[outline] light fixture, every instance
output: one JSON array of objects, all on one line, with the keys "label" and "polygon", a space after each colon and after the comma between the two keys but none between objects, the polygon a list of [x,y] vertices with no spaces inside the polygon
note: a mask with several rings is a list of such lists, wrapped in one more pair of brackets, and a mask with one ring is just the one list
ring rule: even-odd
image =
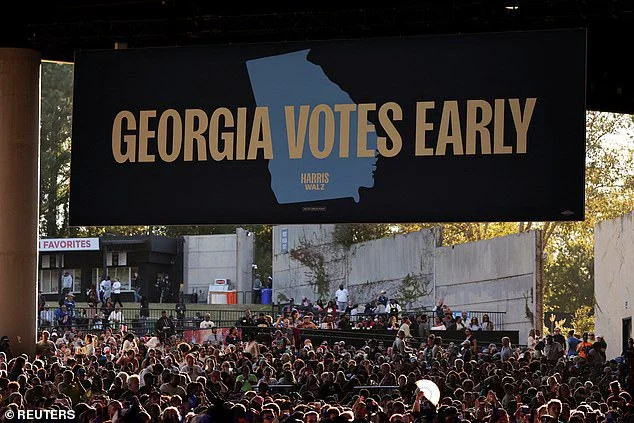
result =
[{"label": "light fixture", "polygon": [[505,9],[512,11],[515,11],[519,9],[519,0],[506,0],[505,3]]}]

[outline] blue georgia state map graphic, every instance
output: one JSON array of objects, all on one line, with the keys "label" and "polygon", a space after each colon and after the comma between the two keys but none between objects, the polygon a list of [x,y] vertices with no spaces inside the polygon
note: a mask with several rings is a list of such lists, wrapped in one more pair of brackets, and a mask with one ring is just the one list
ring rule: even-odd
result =
[{"label": "blue georgia state map graphic", "polygon": [[[307,57],[310,50],[301,51],[249,60],[246,64],[256,104],[268,107],[273,145],[273,159],[269,160],[268,167],[271,177],[271,187],[278,203],[283,204],[346,198],[350,198],[359,203],[359,191],[360,187],[373,188],[377,157],[356,157],[357,133],[357,115],[355,111],[350,114],[349,146],[350,153],[349,157],[339,158],[340,121],[335,113],[335,141],[333,152],[327,157],[322,159],[316,158],[311,154],[307,138],[303,146],[303,154],[301,159],[293,159],[289,157],[285,111],[285,106],[295,106],[295,126],[299,120],[299,109],[301,105],[310,105],[312,110],[315,105],[326,104],[334,110],[335,104],[355,104],[349,94],[328,78],[321,67],[310,62]],[[367,148],[376,152],[377,136],[375,132],[367,132]],[[328,174],[327,183],[322,180],[311,181],[305,177],[312,174],[319,175]],[[324,138],[324,124],[319,125],[319,139],[322,146]]]}]

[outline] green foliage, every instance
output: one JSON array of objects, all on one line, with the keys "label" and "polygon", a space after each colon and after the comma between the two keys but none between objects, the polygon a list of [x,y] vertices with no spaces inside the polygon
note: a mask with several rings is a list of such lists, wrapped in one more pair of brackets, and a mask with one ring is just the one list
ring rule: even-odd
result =
[{"label": "green foliage", "polygon": [[325,268],[325,259],[323,253],[316,247],[304,239],[301,239],[299,243],[298,247],[291,249],[289,253],[291,258],[299,262],[303,265],[309,268],[311,272],[309,281],[315,287],[318,299],[327,300],[330,296],[328,279]]},{"label": "green foliage", "polygon": [[68,235],[68,211],[70,168],[70,156],[72,113],[72,95],[73,65],[44,62],[42,66],[41,83],[42,87],[41,100],[40,159],[40,212],[39,231],[41,236],[56,237]]},{"label": "green foliage", "polygon": [[587,332],[594,332],[594,312],[592,307],[587,305],[585,305],[576,310],[575,310],[573,319],[571,323],[575,330],[575,331],[580,333]]},{"label": "green foliage", "polygon": [[336,224],[333,233],[333,243],[346,249],[348,249],[354,244],[382,238],[389,236],[394,234],[396,226],[388,224]]},{"label": "green foliage", "polygon": [[429,287],[430,283],[429,279],[425,279],[422,275],[410,274],[408,273],[402,281],[401,288],[399,294],[401,302],[405,304],[411,304],[421,300],[424,297],[430,294]]},{"label": "green foliage", "polygon": [[547,304],[546,310],[552,310],[559,313],[572,314],[581,307],[593,305],[594,297],[594,256],[592,246],[585,239],[571,238],[562,242],[554,257],[550,258],[545,270],[545,277],[548,282],[545,286],[544,293],[544,303]]}]

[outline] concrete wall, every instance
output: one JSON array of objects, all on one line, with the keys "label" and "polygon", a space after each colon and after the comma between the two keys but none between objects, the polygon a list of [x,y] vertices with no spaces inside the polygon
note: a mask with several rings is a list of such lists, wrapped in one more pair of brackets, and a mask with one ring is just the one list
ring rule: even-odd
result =
[{"label": "concrete wall", "polygon": [[536,241],[537,232],[528,232],[482,241],[469,243],[448,247],[441,247],[436,250],[436,297],[441,298],[454,310],[462,310],[496,312],[505,312],[503,327],[496,328],[502,330],[518,330],[520,334],[520,342],[525,343],[529,331],[533,325],[533,320],[527,316],[527,306],[531,313],[535,314],[537,294],[536,277]]},{"label": "concrete wall", "polygon": [[[403,298],[408,286],[404,281],[414,282],[419,295],[407,303],[408,307],[433,307],[439,297],[454,310],[493,311],[505,312],[504,326],[499,329],[520,331],[520,340],[525,340],[533,322],[526,314],[526,308],[535,313],[537,294],[536,231],[450,247],[436,247],[440,229],[427,230],[370,241],[353,245],[348,251],[331,243],[335,225],[289,225],[273,227],[273,301],[293,297],[297,302],[304,296],[313,299],[318,298],[314,271],[292,258],[290,251],[307,244],[325,257],[324,268],[329,279],[328,298],[332,298],[339,284],[345,284],[354,301],[364,304],[385,288],[389,297]],[[281,251],[281,228],[288,229],[288,254]]]},{"label": "concrete wall", "polygon": [[[184,292],[190,294],[196,290],[199,294],[199,301],[206,302],[208,287],[216,279],[229,279],[231,284],[230,289],[237,290],[239,304],[245,300],[242,294],[245,290],[250,292],[251,284],[251,266],[253,262],[254,235],[238,227],[236,234],[184,236]],[[250,296],[245,301],[250,301]]]},{"label": "concrete wall", "polygon": [[[633,315],[632,306],[634,299],[634,287],[632,283],[634,279],[634,212],[615,219],[601,222],[595,225],[594,235],[595,279],[595,296],[596,300],[595,313],[595,334],[603,335],[608,347],[606,353],[608,359],[621,355],[623,347],[623,336],[622,331],[624,319],[632,319]],[[630,331],[629,336],[633,336]]]}]

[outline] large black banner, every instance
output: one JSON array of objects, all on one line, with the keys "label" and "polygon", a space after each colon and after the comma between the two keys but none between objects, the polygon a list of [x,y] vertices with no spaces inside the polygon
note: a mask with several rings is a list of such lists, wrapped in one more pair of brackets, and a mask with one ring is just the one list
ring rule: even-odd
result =
[{"label": "large black banner", "polygon": [[313,42],[91,51],[81,51],[76,54],[71,175],[70,218],[72,226],[159,224],[187,224],[508,221],[582,220],[584,216],[584,178],[586,33],[584,29]]}]

